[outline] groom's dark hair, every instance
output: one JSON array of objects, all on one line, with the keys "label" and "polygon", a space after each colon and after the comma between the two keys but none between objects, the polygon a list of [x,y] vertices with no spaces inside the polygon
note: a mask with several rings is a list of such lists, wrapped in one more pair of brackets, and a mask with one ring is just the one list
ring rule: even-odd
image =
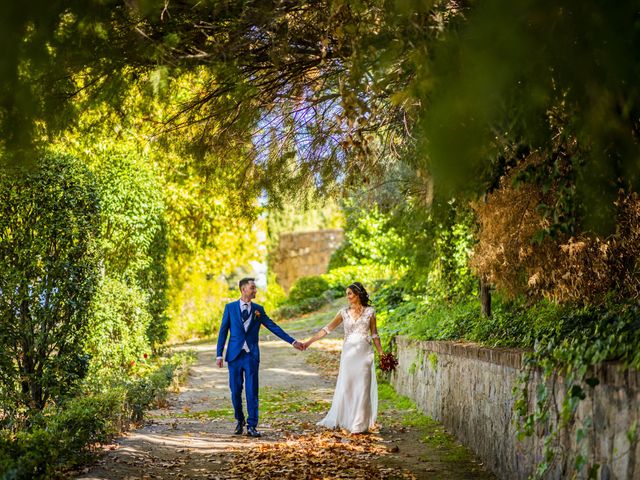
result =
[{"label": "groom's dark hair", "polygon": [[241,290],[243,286],[248,284],[249,282],[254,281],[255,281],[255,279],[250,277],[245,277],[247,278],[242,278],[239,282],[239,289]]}]

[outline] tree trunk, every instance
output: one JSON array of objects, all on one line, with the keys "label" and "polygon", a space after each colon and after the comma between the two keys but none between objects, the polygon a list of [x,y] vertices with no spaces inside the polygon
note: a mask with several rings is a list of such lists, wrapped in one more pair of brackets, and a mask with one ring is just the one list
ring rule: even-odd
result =
[{"label": "tree trunk", "polygon": [[481,308],[482,314],[486,317],[491,317],[491,297],[490,286],[486,279],[486,276],[482,275],[480,279],[480,285],[479,292],[481,304]]}]

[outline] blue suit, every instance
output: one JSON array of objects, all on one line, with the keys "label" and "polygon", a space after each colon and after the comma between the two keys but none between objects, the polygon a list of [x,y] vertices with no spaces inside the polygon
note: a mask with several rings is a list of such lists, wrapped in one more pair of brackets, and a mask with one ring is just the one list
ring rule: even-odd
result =
[{"label": "blue suit", "polygon": [[[250,323],[246,333],[241,315],[240,300],[229,303],[225,307],[219,333],[217,345],[217,356],[222,357],[227,337],[229,337],[225,360],[229,370],[229,381],[233,406],[236,420],[243,423],[245,419],[242,407],[242,395],[243,383],[246,383],[246,395],[248,416],[247,425],[256,428],[258,421],[258,391],[259,387],[258,376],[260,353],[258,345],[260,325],[263,325],[282,340],[292,344],[296,340],[285,332],[267,316],[262,306],[251,302]],[[245,340],[249,349],[248,354],[243,348]]]}]

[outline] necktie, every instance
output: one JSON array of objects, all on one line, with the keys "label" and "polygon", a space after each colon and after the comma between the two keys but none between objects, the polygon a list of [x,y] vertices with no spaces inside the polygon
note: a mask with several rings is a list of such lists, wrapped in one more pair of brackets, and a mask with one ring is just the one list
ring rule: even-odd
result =
[{"label": "necktie", "polygon": [[245,305],[244,309],[243,309],[241,314],[242,316],[243,321],[247,321],[247,320],[249,317],[249,311],[248,306]]}]

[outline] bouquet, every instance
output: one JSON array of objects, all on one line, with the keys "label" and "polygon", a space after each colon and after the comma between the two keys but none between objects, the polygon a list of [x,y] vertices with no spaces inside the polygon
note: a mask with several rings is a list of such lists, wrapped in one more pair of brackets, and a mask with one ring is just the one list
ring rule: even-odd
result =
[{"label": "bouquet", "polygon": [[381,370],[385,372],[389,372],[395,370],[396,366],[398,365],[398,361],[393,354],[389,352],[384,354],[380,356],[379,365]]}]

